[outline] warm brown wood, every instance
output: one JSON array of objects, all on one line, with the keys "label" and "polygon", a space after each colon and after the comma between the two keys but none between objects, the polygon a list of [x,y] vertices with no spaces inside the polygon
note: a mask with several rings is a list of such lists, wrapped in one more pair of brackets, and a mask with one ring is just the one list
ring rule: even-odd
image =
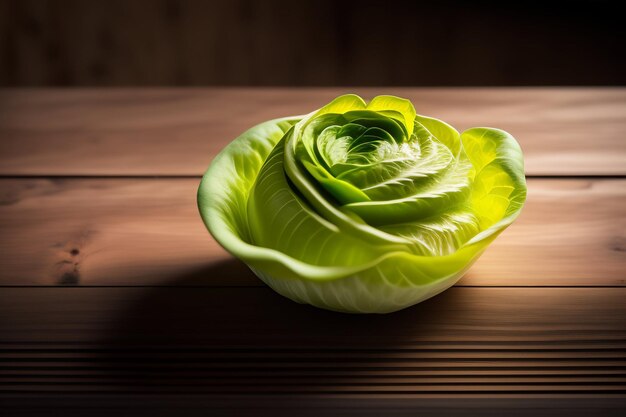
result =
[{"label": "warm brown wood", "polygon": [[464,285],[526,285],[531,286],[554,285],[626,285],[626,185],[626,179],[606,180],[530,180],[528,199],[520,217],[488,249],[460,283]]},{"label": "warm brown wood", "polygon": [[446,120],[461,130],[475,126],[492,126],[504,129],[516,136],[525,152],[527,174],[533,175],[626,175],[626,141],[622,140],[626,127],[626,90],[622,88],[541,88],[514,89],[456,88],[319,88],[315,89],[247,88],[202,88],[198,89],[42,90],[3,90],[0,94],[0,175],[201,175],[215,154],[240,133],[257,123],[277,117],[306,113],[324,104],[337,95],[348,92],[357,92],[368,98],[379,93],[397,94],[413,100],[419,112]]},{"label": "warm brown wood", "polygon": [[[199,219],[195,199],[200,175],[216,152],[243,129],[265,119],[307,111],[341,92],[335,89],[210,89],[182,90],[7,90],[0,93],[0,246],[0,409],[11,415],[42,415],[54,410],[63,415],[232,415],[334,415],[383,416],[402,415],[490,415],[525,416],[540,411],[571,416],[622,415],[626,407],[626,163],[626,142],[621,139],[626,123],[626,89],[385,89],[423,104],[424,113],[444,118],[462,129],[473,125],[494,125],[511,131],[523,143],[529,175],[577,176],[563,179],[529,178],[529,198],[520,218],[504,232],[455,288],[412,308],[387,316],[342,315],[292,303],[262,285],[246,267],[218,246]],[[383,90],[355,89],[368,97]],[[588,175],[612,176],[617,178],[584,178]]]},{"label": "warm brown wood", "polygon": [[[251,272],[222,249],[207,232],[197,212],[195,194],[199,179],[1,179],[0,187],[0,285],[209,285],[262,285]],[[581,285],[625,285],[626,257],[626,227],[624,215],[626,208],[626,180],[616,179],[592,180],[552,180],[530,179],[527,204],[518,220],[500,236],[459,284],[464,285],[526,286]]]},{"label": "warm brown wood", "polygon": [[324,393],[327,399],[342,395],[383,400],[389,394],[406,398],[481,397],[581,398],[585,396],[612,398],[626,393],[626,288],[454,288],[417,306],[391,315],[375,316],[337,314],[294,303],[265,288],[3,288],[0,297],[0,393],[30,395],[52,393],[70,399],[83,394],[140,394],[229,395],[264,394],[280,399],[294,393],[306,397]]}]

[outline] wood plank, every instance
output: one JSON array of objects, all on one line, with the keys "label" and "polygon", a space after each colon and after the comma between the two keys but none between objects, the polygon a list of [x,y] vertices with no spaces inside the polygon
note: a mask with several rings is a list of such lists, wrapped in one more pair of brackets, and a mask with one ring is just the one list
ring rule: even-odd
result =
[{"label": "wood plank", "polygon": [[519,140],[525,152],[527,174],[532,175],[626,175],[626,142],[622,139],[626,126],[626,88],[314,88],[195,88],[191,89],[156,89],[4,90],[0,92],[0,175],[201,175],[218,151],[246,129],[262,121],[284,116],[307,113],[342,93],[356,92],[366,97],[381,93],[401,95],[413,100],[419,112],[446,120],[461,130],[475,126],[495,126],[509,131]]},{"label": "wood plank", "polygon": [[[247,268],[224,251],[207,232],[197,212],[195,195],[199,179],[0,179],[0,192],[0,285],[191,285],[195,286],[262,285]],[[486,252],[460,283],[464,285],[526,286],[625,285],[626,257],[626,224],[623,214],[626,208],[626,180],[616,179],[592,180],[551,180],[531,179],[529,183],[529,198],[521,216]]]},{"label": "wood plank", "polygon": [[361,396],[295,395],[276,397],[271,396],[245,395],[232,396],[224,395],[130,395],[126,394],[92,395],[66,395],[6,395],[1,397],[4,401],[4,410],[9,411],[11,416],[42,416],[57,411],[69,417],[90,415],[94,417],[127,416],[149,415],[154,417],[169,416],[195,416],[228,417],[262,415],[285,417],[351,416],[360,417],[404,417],[427,416],[442,417],[479,416],[496,417],[505,415],[511,417],[541,416],[594,417],[622,417],[626,401],[622,398],[591,398],[582,394],[576,398],[531,398],[511,396],[507,398],[484,397],[480,398],[448,397],[436,398],[413,395],[410,399],[402,395],[389,395],[383,398],[373,398]]},{"label": "wood plank", "polygon": [[[308,1],[272,0],[266,3],[243,0],[141,0],[76,1],[3,0],[0,4],[0,85],[128,86],[149,85],[528,85],[625,85],[626,64],[616,52],[623,44],[624,35],[618,2],[606,2],[600,7],[592,7],[581,1],[568,2],[567,7],[561,7],[562,2],[493,5],[494,1],[470,6],[459,0],[423,3],[402,0],[395,8],[368,1]],[[419,23],[403,25],[399,34],[397,22],[400,6],[403,16],[419,18]],[[423,18],[417,16],[445,16],[446,30],[442,30],[441,19]],[[375,22],[366,31],[361,22]],[[552,19],[558,12],[558,26]]]},{"label": "wood plank", "polygon": [[0,395],[54,395],[71,398],[87,395],[170,395],[207,396],[221,394],[244,397],[250,393],[263,400],[265,394],[279,400],[293,394],[310,398],[388,398],[387,407],[393,403],[392,398],[546,398],[625,398],[626,390],[626,288],[454,288],[411,309],[388,315],[370,316],[337,314],[294,303],[265,288],[76,288],[5,288],[0,291]]}]

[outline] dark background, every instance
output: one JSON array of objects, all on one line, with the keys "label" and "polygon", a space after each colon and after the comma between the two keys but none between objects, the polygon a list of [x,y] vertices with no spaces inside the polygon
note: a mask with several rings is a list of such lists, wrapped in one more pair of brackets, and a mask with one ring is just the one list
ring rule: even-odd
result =
[{"label": "dark background", "polygon": [[353,1],[245,0],[0,0],[0,86],[265,85],[399,85],[407,86],[508,85],[623,85],[626,79],[625,24],[617,2],[593,1],[553,2],[481,2],[441,0],[422,1],[372,0]]}]

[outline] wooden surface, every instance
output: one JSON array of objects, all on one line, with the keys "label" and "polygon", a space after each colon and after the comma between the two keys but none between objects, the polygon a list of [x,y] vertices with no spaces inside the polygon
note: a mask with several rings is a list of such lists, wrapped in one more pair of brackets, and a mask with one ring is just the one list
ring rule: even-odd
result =
[{"label": "wooden surface", "polygon": [[[0,227],[6,238],[0,240],[0,285],[46,285],[69,284],[92,285],[209,285],[263,285],[243,264],[232,259],[207,233],[197,213],[196,194],[199,178],[139,179],[10,179],[0,179]],[[520,217],[488,250],[459,284],[470,286],[573,286],[626,286],[626,219],[623,214],[626,203],[626,179],[530,179],[528,201]],[[589,267],[591,259],[595,267]]]},{"label": "wooden surface", "polygon": [[243,129],[263,119],[310,110],[340,90],[235,89],[161,90],[6,90],[0,93],[0,404],[11,415],[39,415],[55,411],[62,415],[266,415],[494,415],[622,415],[626,409],[626,147],[622,132],[626,118],[626,91],[618,89],[421,89],[391,90],[424,104],[424,113],[449,118],[461,128],[487,124],[509,129],[519,138],[527,156],[529,199],[518,221],[501,235],[457,286],[413,308],[385,316],[342,315],[296,304],[275,294],[215,243],[205,229],[196,210],[195,195],[201,173],[218,150]]},{"label": "wooden surface", "polygon": [[306,113],[325,104],[341,93],[355,92],[369,98],[379,93],[395,94],[412,99],[419,113],[446,120],[460,130],[478,126],[494,126],[507,130],[519,140],[525,154],[526,170],[529,175],[626,175],[626,141],[622,139],[626,126],[626,88],[594,88],[574,89],[552,88],[501,88],[495,89],[473,88],[456,89],[372,88],[261,89],[227,88],[223,89],[172,89],[4,90],[0,96],[0,152],[3,156],[0,175],[203,175],[213,155],[249,127],[269,119]]}]

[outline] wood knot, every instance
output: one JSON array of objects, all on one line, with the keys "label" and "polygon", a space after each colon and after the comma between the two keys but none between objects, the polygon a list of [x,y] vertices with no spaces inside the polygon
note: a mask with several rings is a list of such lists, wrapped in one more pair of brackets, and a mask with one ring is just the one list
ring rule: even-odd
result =
[{"label": "wood knot", "polygon": [[619,252],[626,252],[626,238],[622,237],[617,237],[612,240],[610,244],[610,248],[612,251]]},{"label": "wood knot", "polygon": [[58,281],[58,285],[75,285],[79,284],[80,280],[80,276],[78,270],[76,270],[72,271],[66,272],[62,274]]}]

